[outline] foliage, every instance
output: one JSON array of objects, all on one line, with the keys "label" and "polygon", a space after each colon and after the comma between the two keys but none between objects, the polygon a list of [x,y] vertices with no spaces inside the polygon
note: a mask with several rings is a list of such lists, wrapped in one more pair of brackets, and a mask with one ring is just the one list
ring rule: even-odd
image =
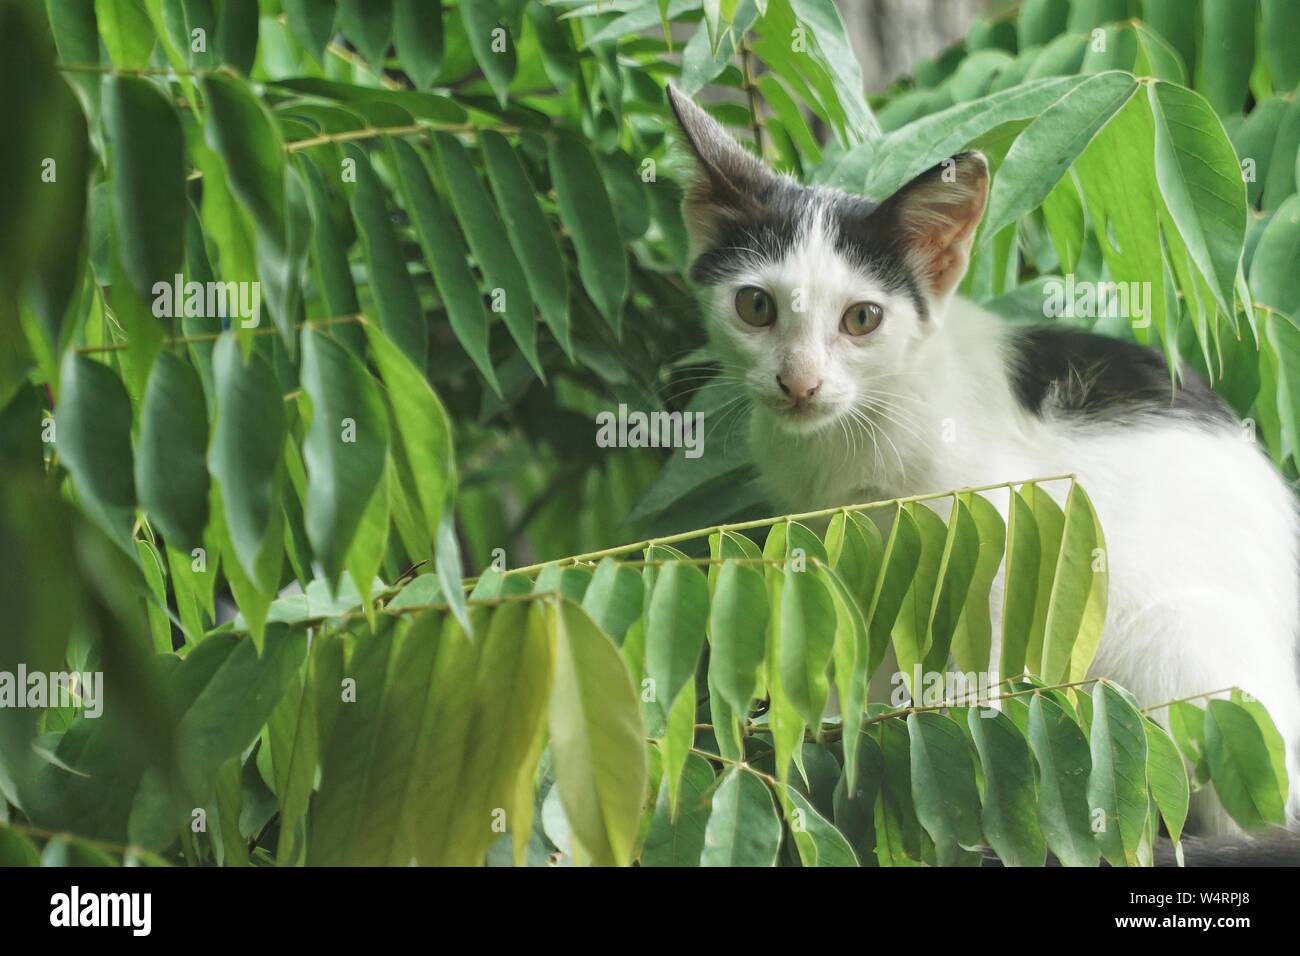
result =
[{"label": "foliage", "polygon": [[[1297,431],[1294,254],[1300,60],[1285,42],[1288,6],[1205,0],[1191,19],[1166,2],[1028,1],[869,104],[831,0],[345,1],[3,0],[0,4],[0,106],[11,141],[2,155],[7,229],[0,252],[0,553],[14,583],[0,671],[103,673],[102,701],[0,710],[0,862],[798,864],[972,863],[985,845],[1006,863],[1145,863],[1160,832],[1179,839],[1191,789],[1210,786],[1243,827],[1278,824],[1286,791],[1278,734],[1257,704],[1244,698],[1170,702],[1163,730],[1119,687],[1087,678],[1105,606],[1104,540],[1084,490],[1064,475],[818,514],[764,518],[729,382],[715,378],[683,273],[687,252],[663,81],[732,93],[709,107],[784,170],[877,197],[966,146],[984,149],[995,171],[989,213],[964,293],[1015,320],[1038,313],[1050,278],[1151,283],[1149,326],[1111,315],[1098,328],[1156,344],[1207,373],[1290,472]],[[596,446],[592,417],[616,405],[709,411],[711,452],[697,460]],[[957,671],[1007,676],[975,701],[924,684],[951,661]],[[894,701],[869,692],[891,646],[904,674]],[[1008,577],[1000,635],[992,634],[988,589],[1004,558]],[[994,496],[1013,502],[1004,527]]]}]

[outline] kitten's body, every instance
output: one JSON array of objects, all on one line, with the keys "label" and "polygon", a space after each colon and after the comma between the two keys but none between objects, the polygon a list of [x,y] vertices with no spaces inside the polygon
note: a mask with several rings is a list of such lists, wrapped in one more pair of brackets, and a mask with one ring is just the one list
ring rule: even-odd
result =
[{"label": "kitten's body", "polygon": [[[752,447],[777,507],[792,512],[1055,475],[1075,475],[1091,497],[1105,536],[1109,591],[1105,628],[1091,674],[1113,678],[1148,706],[1237,685],[1264,703],[1286,742],[1292,818],[1300,812],[1300,722],[1298,528],[1292,493],[1215,395],[1190,376],[1172,394],[1168,368],[1153,350],[1071,329],[1015,327],[952,295],[963,274],[987,194],[988,168],[979,154],[964,154],[922,174],[881,204],[832,190],[807,188],[767,171],[696,106],[674,94],[671,101],[698,161],[699,174],[685,205],[695,247],[692,275],[701,288],[711,337],[729,375],[739,378],[753,402]],[[1227,833],[1235,828],[1207,787],[1192,805],[1203,833]],[[1044,486],[1063,500],[1067,481]],[[995,615],[1001,607],[1000,585],[991,602]],[[993,496],[1006,513],[1008,492]]]},{"label": "kitten's body", "polygon": [[[1300,718],[1295,635],[1300,634],[1300,608],[1297,601],[1297,529],[1291,493],[1265,458],[1225,415],[1207,418],[1147,409],[1126,422],[1104,413],[1084,415],[1076,408],[1086,397],[1087,381],[1060,380],[1036,413],[1017,396],[1017,361],[1025,332],[958,299],[949,307],[944,334],[928,339],[915,359],[924,372],[913,379],[894,378],[895,420],[875,419],[876,434],[827,428],[811,435],[793,437],[760,407],[752,419],[752,439],[757,461],[780,509],[795,512],[1039,476],[1074,474],[1088,491],[1105,534],[1109,589],[1106,629],[1090,674],[1112,678],[1149,705],[1237,685],[1261,700],[1287,740],[1293,816],[1300,786]],[[1203,833],[1231,832],[1233,826],[1216,802],[1201,797],[1194,808]],[[991,601],[995,619],[993,660],[998,660],[1000,574]],[[1069,482],[1044,484],[1062,502]],[[1007,492],[989,494],[1006,516]]]}]

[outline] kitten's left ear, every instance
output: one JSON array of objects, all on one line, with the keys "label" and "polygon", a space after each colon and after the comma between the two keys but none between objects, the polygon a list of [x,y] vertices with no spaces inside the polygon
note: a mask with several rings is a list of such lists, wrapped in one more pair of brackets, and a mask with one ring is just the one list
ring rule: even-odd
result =
[{"label": "kitten's left ear", "polygon": [[988,164],[982,152],[965,152],[944,161],[916,177],[883,203],[875,215],[884,216],[900,241],[930,294],[941,301],[951,294],[967,271],[971,246],[986,205],[989,186]]}]

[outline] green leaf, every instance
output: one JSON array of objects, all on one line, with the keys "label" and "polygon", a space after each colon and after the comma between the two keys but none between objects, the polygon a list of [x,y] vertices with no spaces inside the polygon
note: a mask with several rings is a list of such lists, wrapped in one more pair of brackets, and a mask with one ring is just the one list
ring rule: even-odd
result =
[{"label": "green leaf", "polygon": [[1195,73],[1197,91],[1203,94],[1220,116],[1242,112],[1247,96],[1251,71],[1255,60],[1255,4],[1251,3],[1245,12],[1239,0],[1203,0],[1201,7],[1201,39]]},{"label": "green leaf", "polygon": [[[360,308],[347,257],[346,245],[334,215],[330,195],[322,168],[310,155],[305,153],[298,159],[298,168],[306,188],[308,202],[313,223],[312,246],[315,263],[315,274],[319,277],[325,302],[331,316],[350,316],[359,314]],[[341,328],[335,330],[350,346],[359,347],[357,338],[363,334],[355,328],[344,332]]]},{"label": "green leaf", "polygon": [[990,131],[1004,124],[1032,120],[1070,91],[1085,82],[1087,77],[1045,77],[974,101],[960,104],[925,117],[889,134],[875,149],[882,160],[872,164],[863,192],[875,198],[884,199],[913,177],[959,152]]},{"label": "green leaf", "polygon": [[498,832],[494,827],[504,809],[507,826],[518,835],[520,828],[525,834],[530,830],[533,804],[532,782],[536,774],[551,679],[553,647],[541,607],[517,603],[497,607],[485,632],[464,761],[453,806],[457,813],[451,818],[452,854],[445,863],[479,865]]},{"label": "green leaf", "polygon": [[204,530],[207,524],[209,480],[207,468],[208,418],[201,384],[192,366],[170,354],[159,354],[153,366],[143,404],[135,467],[135,481],[142,508],[148,513],[150,520],[172,547],[187,551],[202,544]]},{"label": "green leaf", "polygon": [[281,0],[290,30],[298,41],[320,64],[325,62],[325,50],[332,38],[336,11],[336,0]]},{"label": "green leaf", "polygon": [[727,560],[719,568],[709,613],[710,656],[709,673],[724,700],[735,713],[742,716],[748,713],[757,686],[758,672],[764,661],[768,616],[767,594],[762,575],[752,567]]},{"label": "green leaf", "polygon": [[209,122],[205,131],[208,145],[225,160],[232,191],[241,202],[260,232],[283,237],[286,221],[283,144],[277,125],[245,83],[226,75],[211,75],[200,80],[200,88],[209,108]]},{"label": "green leaf", "polygon": [[154,31],[140,0],[94,0],[94,14],[105,46],[114,65],[119,68],[146,67],[155,44]]},{"label": "green leaf", "polygon": [[1246,229],[1246,189],[1236,156],[1219,120],[1205,100],[1180,86],[1165,82],[1150,83],[1147,93],[1155,128],[1155,173],[1164,202],[1193,262],[1211,288],[1222,312],[1232,311],[1232,291],[1239,266]]},{"label": "green leaf", "polygon": [[1019,728],[1006,714],[992,709],[971,707],[967,712],[967,723],[983,769],[982,821],[984,834],[1002,862],[1011,866],[1042,866],[1045,860],[1046,844],[1037,819],[1038,798],[1035,791],[1029,748]]},{"label": "green leaf", "polygon": [[301,383],[312,404],[312,422],[301,447],[309,479],[305,508],[306,531],[315,557],[321,562],[333,588],[337,588],[346,557],[367,506],[384,474],[388,440],[387,414],[369,372],[354,355],[317,328],[303,330]]},{"label": "green leaf", "polygon": [[[466,251],[458,236],[445,203],[434,189],[424,162],[414,147],[399,138],[391,138],[390,143],[409,212],[414,222],[421,246],[456,337],[492,389],[500,396],[501,392],[488,349],[488,318],[477,284],[466,260]],[[423,360],[416,363],[422,368]]]},{"label": "green leaf", "polygon": [[709,599],[707,579],[696,567],[670,561],[658,569],[646,611],[646,674],[655,682],[655,697],[666,715],[681,689],[694,675],[704,643],[709,616]]},{"label": "green leaf", "polygon": [[186,213],[183,134],[176,110],[156,85],[143,78],[117,75],[104,79],[105,124],[110,143],[110,180],[113,215],[118,253],[131,284],[141,299],[153,296],[157,282],[170,286],[181,264]]},{"label": "green leaf", "polygon": [[782,827],[772,795],[763,780],[747,769],[731,768],[726,772],[712,798],[712,809],[706,828],[700,862],[701,867],[770,867],[775,865],[780,844]]},{"label": "green leaf", "polygon": [[478,0],[472,3],[460,3],[460,10],[470,48],[502,107],[506,104],[510,85],[516,70],[516,56],[515,41],[510,35],[497,0]]},{"label": "green leaf", "polygon": [[348,550],[345,562],[347,570],[358,589],[364,609],[368,614],[374,610],[370,601],[373,583],[382,569],[384,560],[388,552],[389,531],[392,505],[390,497],[390,489],[395,478],[392,474],[393,467],[385,460],[385,472],[364,508],[356,534]]},{"label": "green leaf", "polygon": [[527,4],[524,11],[537,38],[540,58],[546,75],[559,91],[567,90],[573,82],[577,72],[579,59],[574,44],[571,26],[560,19],[556,8],[537,4]]},{"label": "green leaf", "polygon": [[[277,865],[285,865],[292,857],[295,829],[306,815],[315,783],[320,744],[315,703],[318,687],[313,683],[314,669],[310,669],[306,680],[297,674],[272,713],[266,728],[265,743],[270,749],[277,800],[280,811],[280,835],[276,851]],[[313,643],[312,656],[317,654],[317,645]]]},{"label": "green leaf", "polygon": [[635,689],[616,647],[577,606],[563,600],[550,611],[556,638],[556,669],[550,705],[551,750],[561,801],[575,837],[595,865],[626,865],[631,858],[646,788],[645,735]]},{"label": "green leaf", "polygon": [[795,788],[787,785],[784,792],[788,802],[785,813],[800,860],[805,867],[855,867],[859,865],[856,855],[844,835],[822,816],[807,798]]},{"label": "green leaf", "polygon": [[338,26],[377,73],[382,69],[393,26],[393,0],[339,0]]},{"label": "green leaf", "polygon": [[492,189],[512,247],[524,271],[529,287],[545,321],[566,353],[572,355],[568,306],[567,272],[553,231],[538,202],[536,192],[520,159],[505,137],[494,131],[483,131],[479,136],[479,143]]},{"label": "green leaf", "polygon": [[602,182],[599,171],[587,146],[580,139],[560,135],[549,143],[549,164],[561,220],[572,239],[577,253],[578,271],[589,296],[616,335],[621,335],[623,305],[629,291],[629,272],[627,259],[615,215],[606,190],[594,186]]},{"label": "green leaf", "polygon": [[1123,694],[1106,680],[1096,685],[1092,695],[1093,713],[1090,737],[1092,768],[1088,779],[1087,796],[1092,815],[1094,836],[1101,853],[1114,866],[1135,865],[1148,813],[1147,780],[1146,775],[1147,749],[1143,718]]},{"label": "green leaf", "polygon": [[599,627],[617,643],[621,643],[629,627],[641,616],[644,590],[641,578],[635,569],[619,562],[615,559],[606,557],[598,564],[591,580],[582,598],[582,607]]},{"label": "green leaf", "polygon": [[1177,329],[1178,310],[1167,306],[1165,281],[1151,281],[1164,275],[1167,265],[1162,254],[1162,205],[1157,190],[1153,190],[1155,154],[1153,120],[1149,103],[1142,97],[1132,97],[1103,130],[1076,163],[1075,172],[1102,257],[1113,282],[1150,282],[1150,293],[1142,319],[1150,321],[1150,330],[1137,323],[1130,323],[1140,342],[1151,337],[1152,330],[1162,340],[1171,369],[1179,364],[1172,335]]},{"label": "green leaf", "polygon": [[539,377],[545,379],[537,354],[534,306],[523,270],[511,247],[505,228],[498,216],[463,144],[451,133],[437,133],[433,139],[450,201],[488,288],[494,311],[499,311],[520,350]]},{"label": "green leaf", "polygon": [[136,499],[130,439],[131,417],[130,401],[121,380],[106,366],[74,352],[68,352],[61,363],[59,403],[56,408],[57,449],[61,460],[72,476],[82,505],[121,546],[127,547],[131,535]]},{"label": "green leaf", "polygon": [[956,865],[962,860],[961,850],[976,847],[981,843],[980,805],[974,769],[967,740],[960,727],[949,717],[932,712],[909,713],[907,723],[911,744],[911,786],[917,817],[934,842],[939,866]]},{"label": "green leaf", "polygon": [[295,328],[302,306],[301,274],[306,258],[310,218],[298,176],[287,171],[284,148],[277,123],[245,83],[226,75],[211,74],[200,79],[200,88],[210,108],[205,132],[206,142],[223,160],[232,193],[249,216],[256,229],[256,262],[271,314],[291,355],[297,344]]},{"label": "green leaf", "polygon": [[208,466],[221,491],[225,522],[236,557],[251,583],[264,593],[273,593],[279,586],[282,550],[279,527],[280,495],[284,479],[283,448],[288,429],[280,389],[270,365],[256,351],[243,363],[233,333],[223,333],[212,353],[217,405],[215,424],[208,453]]},{"label": "green leaf", "polygon": [[1046,622],[1060,554],[1064,522],[1063,511],[1050,494],[1040,486],[1031,483],[1020,487],[1018,494],[1023,495],[1033,514],[1038,535],[1041,560],[1038,567],[1037,590],[1031,628],[1026,641],[1026,665],[1032,674],[1041,674]]},{"label": "green leaf", "polygon": [[1300,254],[1300,194],[1294,194],[1285,200],[1268,221],[1256,247],[1250,270],[1250,288],[1257,303],[1281,314],[1269,324],[1281,325],[1300,310],[1300,275],[1291,266]]},{"label": "green leaf", "polygon": [[697,705],[696,681],[693,674],[666,710],[666,719],[662,734],[658,734],[664,782],[667,786],[670,812],[675,816],[678,810],[681,782],[687,760],[694,742]]},{"label": "green leaf", "polygon": [[1276,779],[1264,737],[1257,723],[1247,710],[1233,701],[1210,700],[1205,712],[1204,733],[1206,756],[1215,790],[1226,811],[1245,829],[1257,829],[1269,824],[1283,825],[1285,820],[1285,796]]},{"label": "green leaf", "polygon": [[1289,774],[1287,768],[1286,743],[1263,704],[1249,695],[1234,689],[1230,699],[1248,711],[1255,720],[1264,738],[1279,791],[1283,796],[1285,803],[1289,784]]},{"label": "green leaf", "polygon": [[1079,726],[1061,706],[1045,695],[1035,694],[1029,704],[1028,741],[1039,771],[1038,816],[1047,845],[1064,866],[1096,867],[1099,851],[1090,828],[1092,815],[1087,790],[1092,764],[1088,740]]},{"label": "green leaf", "polygon": [[799,22],[812,31],[821,62],[829,73],[836,98],[846,117],[846,126],[850,132],[850,141],[872,140],[880,136],[880,129],[866,102],[861,67],[852,47],[845,25],[833,0],[790,0],[790,5]]},{"label": "green leaf", "polygon": [[1008,516],[1002,629],[1000,674],[1004,679],[1024,673],[1028,647],[1032,634],[1037,604],[1040,552],[1039,536],[1033,510],[1022,491],[1011,493]]},{"label": "green leaf", "polygon": [[366,330],[373,358],[388,392],[388,398],[393,407],[398,437],[413,472],[421,477],[416,487],[431,556],[446,504],[454,494],[456,473],[450,421],[441,402],[419,369],[377,328],[367,324]]},{"label": "green leaf", "polygon": [[1263,46],[1263,55],[1273,79],[1275,88],[1294,89],[1300,82],[1300,50],[1293,41],[1300,29],[1300,8],[1286,0],[1262,0],[1260,5],[1262,18],[1260,34]]},{"label": "green leaf", "polygon": [[1044,640],[1040,676],[1048,682],[1080,680],[1085,676],[1101,637],[1105,617],[1106,597],[1104,545],[1095,513],[1087,496],[1080,485],[1072,483],[1066,499],[1059,549],[1044,618]]},{"label": "green leaf", "polygon": [[441,586],[442,594],[468,635],[473,633],[465,595],[463,580],[463,562],[454,523],[454,509],[449,503],[445,508],[442,520],[438,526],[435,549],[435,567]]},{"label": "green leaf", "polygon": [[255,61],[259,30],[259,5],[257,0],[226,0],[218,6],[218,24],[216,42],[223,63],[232,66],[240,73],[247,74],[251,72]]},{"label": "green leaf", "polygon": [[809,727],[819,728],[830,688],[827,672],[833,650],[836,621],[835,607],[825,584],[811,569],[800,571],[792,567],[785,572],[778,617],[779,637],[779,667],[784,693]]},{"label": "green leaf", "polygon": [[893,643],[900,669],[913,695],[918,694],[917,675],[931,648],[930,623],[935,594],[940,584],[940,573],[947,540],[947,528],[941,517],[924,504],[909,504],[902,509],[911,515],[918,533],[920,545],[916,571],[905,596],[893,634]]},{"label": "green leaf", "polygon": [[1035,118],[1015,140],[999,168],[990,193],[987,212],[981,226],[981,242],[985,242],[1003,228],[1039,206],[1080,154],[1137,89],[1137,82],[1130,74],[1106,71],[1091,77],[1069,91]]},{"label": "green leaf", "polygon": [[[876,864],[875,806],[882,787],[885,768],[883,751],[875,739],[863,729],[845,727],[844,739],[845,760],[844,769],[833,794],[833,812],[835,825],[851,844],[863,865],[870,866]],[[854,768],[856,780],[850,780],[850,765]]]},{"label": "green leaf", "polygon": [[149,594],[145,601],[146,613],[155,651],[159,653],[170,653],[172,649],[170,622],[167,613],[167,593],[162,558],[156,547],[148,541],[136,538],[135,544],[143,575]]},{"label": "green leaf", "polygon": [[395,0],[393,33],[398,61],[418,89],[428,89],[441,69],[444,57],[443,12],[441,0]]},{"label": "green leaf", "polygon": [[[33,308],[38,315],[50,350],[55,358],[61,353],[74,326],[75,317],[68,314],[81,290],[85,258],[82,252],[86,217],[88,173],[91,153],[86,120],[70,87],[56,83],[51,91],[55,100],[53,116],[42,116],[40,120],[50,122],[56,141],[43,146],[32,144],[40,152],[49,151],[44,162],[53,161],[57,176],[55,182],[43,183],[40,192],[45,200],[40,217],[43,228],[35,235],[24,236],[23,242],[33,243],[40,251],[31,252],[33,268],[27,290]],[[44,112],[46,105],[33,103],[30,108],[35,112]]]},{"label": "green leaf", "polygon": [[979,550],[969,587],[952,642],[952,654],[959,671],[972,672],[992,669],[995,663],[990,658],[992,639],[990,604],[992,584],[1003,561],[1006,531],[996,506],[980,495],[968,494],[961,499],[969,510],[978,532]]},{"label": "green leaf", "polygon": [[405,256],[398,241],[380,182],[364,152],[353,144],[347,142],[344,146],[347,159],[355,164],[356,182],[351,195],[351,207],[361,239],[372,293],[375,299],[380,327],[416,368],[422,370],[426,364],[428,329],[413,281],[408,271]]},{"label": "green leaf", "polygon": [[920,532],[909,511],[900,507],[896,512],[884,550],[882,571],[876,581],[869,609],[866,616],[874,661],[878,660],[876,648],[888,648],[894,626],[918,566],[921,550]]},{"label": "green leaf", "polygon": [[959,498],[954,501],[949,517],[947,533],[937,577],[938,581],[930,608],[928,627],[931,645],[924,659],[925,671],[941,672],[947,669],[953,636],[965,606],[970,584],[975,572],[979,556],[979,530],[966,503]]},{"label": "green leaf", "polygon": [[0,866],[7,867],[34,867],[40,865],[41,858],[34,845],[22,834],[7,826],[0,824]]},{"label": "green leaf", "polygon": [[1190,790],[1185,763],[1172,739],[1160,726],[1148,719],[1144,721],[1147,745],[1147,775],[1150,791],[1172,841],[1178,843],[1188,813]]},{"label": "green leaf", "polygon": [[[474,860],[475,846],[483,847],[482,828],[490,826],[489,810],[470,799],[464,788],[468,771],[486,757],[472,744],[482,647],[471,640],[454,617],[427,613],[408,631],[394,661],[392,694],[386,702],[391,727],[372,771],[377,798],[400,789],[400,822],[383,851],[390,865],[415,860],[424,865],[480,865],[481,853]],[[457,819],[464,813],[478,818],[465,828],[457,827]],[[518,635],[522,642],[532,643],[532,635]]]},{"label": "green leaf", "polygon": [[131,809],[130,838],[152,849],[162,849],[190,819],[191,807],[205,805],[213,791],[218,768],[231,759],[238,758],[255,739],[292,682],[306,655],[306,631],[275,624],[268,630],[265,648],[260,655],[253,641],[228,634],[212,635],[202,642],[174,669],[169,683],[176,711],[175,735],[183,793],[170,790],[157,770],[147,772]]},{"label": "green leaf", "polygon": [[681,785],[680,807],[675,817],[670,813],[668,797],[668,780],[662,780],[653,813],[639,858],[640,866],[659,867],[699,866],[705,839],[706,826],[711,814],[709,792],[715,785],[714,771],[706,759],[696,754],[689,754],[685,765]]},{"label": "green leaf", "polygon": [[[323,744],[320,791],[312,808],[308,860],[309,865],[378,865],[389,861],[390,853],[406,864],[417,855],[406,845],[393,854],[394,833],[402,830],[411,778],[426,759],[427,737],[417,736],[429,714],[416,703],[396,709],[389,700],[395,693],[406,704],[406,682],[396,689],[389,677],[394,652],[395,630],[391,625],[358,641],[341,686],[318,685],[318,693],[330,698],[337,717],[322,716],[321,737]],[[410,632],[426,639],[407,642],[417,659],[406,658],[402,669],[394,672],[405,682],[421,680],[426,688],[431,685],[432,658],[440,649],[436,634],[424,634],[435,615],[427,615],[412,625]],[[382,767],[393,747],[393,734],[402,730],[403,764],[377,789],[375,768]],[[473,657],[456,675],[463,679],[447,685],[451,694],[466,687],[465,674],[471,672]],[[449,722],[439,730],[446,734],[453,732]],[[386,727],[385,718],[397,724]]]},{"label": "green leaf", "polygon": [[1043,45],[1056,37],[1066,29],[1070,7],[1070,0],[1026,0],[1020,6],[1017,21],[1017,28],[1019,43],[1022,49]]}]

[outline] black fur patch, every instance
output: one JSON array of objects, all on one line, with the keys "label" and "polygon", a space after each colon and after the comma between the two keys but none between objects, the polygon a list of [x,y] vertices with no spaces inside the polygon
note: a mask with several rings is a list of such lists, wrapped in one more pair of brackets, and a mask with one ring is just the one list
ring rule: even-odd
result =
[{"label": "black fur patch", "polygon": [[759,258],[775,262],[783,258],[794,245],[810,208],[809,201],[810,193],[794,184],[772,178],[762,191],[752,198],[756,201],[745,210],[728,209],[716,222],[709,246],[692,263],[690,275],[695,282],[708,285],[719,283],[734,275],[744,262]]},{"label": "black fur patch", "polygon": [[836,246],[840,253],[892,291],[908,294],[921,321],[929,319],[929,308],[919,282],[908,263],[908,253],[896,223],[888,210],[868,199],[850,194],[835,192],[829,206],[837,227]]},{"label": "black fur patch", "polygon": [[1114,423],[1132,422],[1145,417],[1175,415],[1204,424],[1233,424],[1237,420],[1224,401],[1194,374],[1186,375],[1175,391],[1171,388],[1169,368],[1162,354],[1143,346],[1078,329],[1060,326],[1033,326],[1017,333],[1011,368],[1012,383],[1019,400],[1027,410],[1041,417],[1050,414]]}]

